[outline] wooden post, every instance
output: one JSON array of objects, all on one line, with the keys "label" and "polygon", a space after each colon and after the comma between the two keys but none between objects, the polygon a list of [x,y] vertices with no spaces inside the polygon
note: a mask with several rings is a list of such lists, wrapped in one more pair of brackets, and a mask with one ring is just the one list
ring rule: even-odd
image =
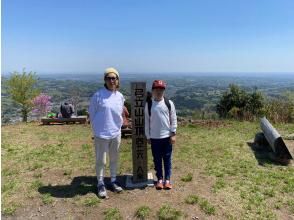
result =
[{"label": "wooden post", "polygon": [[270,123],[265,117],[263,117],[260,122],[260,125],[263,132],[265,136],[273,151],[278,158],[285,159],[294,159],[288,149],[279,133],[277,131]]},{"label": "wooden post", "polygon": [[132,148],[133,170],[133,182],[136,183],[146,182],[148,180],[147,153],[147,144],[145,136],[144,119],[144,114],[146,95],[146,82],[131,82],[131,106],[132,128]]}]

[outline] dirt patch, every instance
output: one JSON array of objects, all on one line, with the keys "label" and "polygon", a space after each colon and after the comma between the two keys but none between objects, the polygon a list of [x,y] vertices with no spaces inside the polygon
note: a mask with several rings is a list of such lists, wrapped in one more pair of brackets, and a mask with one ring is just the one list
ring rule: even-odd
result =
[{"label": "dirt patch", "polygon": [[[196,173],[194,175],[195,180],[193,182],[185,183],[179,180],[179,175],[174,175],[174,189],[169,191],[163,190],[158,191],[153,187],[148,187],[141,189],[125,189],[122,193],[118,194],[112,192],[108,190],[109,199],[103,200],[96,206],[92,207],[88,207],[82,204],[82,200],[88,197],[92,198],[96,196],[95,192],[96,178],[94,175],[83,179],[89,180],[90,187],[79,194],[79,183],[83,182],[74,180],[82,177],[75,177],[70,180],[65,181],[62,172],[56,172],[52,177],[51,183],[59,175],[59,183],[54,183],[49,186],[39,188],[40,196],[48,193],[52,194],[53,202],[45,206],[38,198],[28,199],[22,204],[23,208],[18,209],[13,216],[2,216],[3,219],[15,219],[19,218],[26,219],[62,219],[66,218],[75,219],[103,219],[105,209],[116,207],[119,209],[124,219],[136,219],[134,214],[138,208],[144,205],[148,205],[151,209],[150,219],[156,219],[157,212],[163,204],[169,204],[174,208],[183,212],[185,219],[191,219],[197,217],[200,219],[206,219],[209,217],[203,213],[197,205],[188,205],[184,203],[184,199],[189,195],[196,194],[213,201],[213,197],[210,192],[210,188],[213,181],[209,178]],[[47,187],[51,188],[51,191],[41,191]],[[208,219],[217,219],[215,216]],[[68,191],[72,193],[67,194]]]}]

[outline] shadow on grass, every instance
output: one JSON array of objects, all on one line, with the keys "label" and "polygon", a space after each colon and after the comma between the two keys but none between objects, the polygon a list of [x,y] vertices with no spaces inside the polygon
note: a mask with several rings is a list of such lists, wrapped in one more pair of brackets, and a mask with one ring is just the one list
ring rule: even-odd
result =
[{"label": "shadow on grass", "polygon": [[[78,195],[85,195],[89,193],[92,193],[97,194],[97,180],[96,176],[77,176],[79,177],[74,177],[72,181],[69,185],[61,185],[51,186],[53,185],[43,186],[38,188],[39,193],[44,194],[49,194],[53,197],[62,198],[72,198]],[[122,184],[122,187],[124,187],[123,183],[125,183],[125,176],[117,176],[117,181]],[[105,182],[106,188],[108,188],[109,190],[110,179],[109,177],[105,177]]]},{"label": "shadow on grass", "polygon": [[263,166],[267,164],[278,165],[288,165],[289,161],[279,160],[269,146],[265,145],[258,145],[257,143],[253,142],[247,142],[247,144],[251,149],[252,150],[259,165]]},{"label": "shadow on grass", "polygon": [[273,164],[274,165],[287,165],[291,163],[292,158],[285,144],[282,139],[283,138],[279,138],[275,140],[275,153],[266,138],[264,134],[265,133],[260,132],[256,133],[256,134],[253,142],[247,142],[248,145],[254,153],[255,157],[258,161],[259,165]]}]

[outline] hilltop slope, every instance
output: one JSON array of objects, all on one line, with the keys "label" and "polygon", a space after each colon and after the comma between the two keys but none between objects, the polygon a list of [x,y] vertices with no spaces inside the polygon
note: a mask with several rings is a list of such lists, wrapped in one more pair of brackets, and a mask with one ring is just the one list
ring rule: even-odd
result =
[{"label": "hilltop slope", "polygon": [[[257,158],[247,142],[253,139],[255,134],[260,131],[258,123],[227,121],[212,123],[204,123],[190,124],[179,127],[173,158],[173,181],[174,189],[170,191],[157,191],[153,188],[126,190],[121,194],[109,193],[110,200],[98,200],[95,194],[96,186],[94,152],[91,137],[90,125],[64,125],[42,126],[36,123],[11,125],[2,127],[2,219],[11,219],[15,217],[38,219],[42,217],[49,219],[55,218],[60,219],[68,218],[81,219],[101,219],[105,215],[104,211],[114,207],[118,209],[124,219],[134,218],[136,210],[143,205],[150,207],[150,218],[155,219],[162,204],[168,204],[175,209],[181,211],[184,218],[190,219],[197,216],[201,219],[289,219],[294,216],[294,165],[284,166],[278,165],[267,159]],[[131,139],[123,139],[121,147],[119,175],[123,175],[132,172],[131,153]],[[275,125],[282,135],[288,135],[294,132],[294,124]],[[153,172],[152,160],[149,148],[149,170]],[[194,205],[187,203],[192,203],[191,198],[197,198]],[[293,145],[293,140],[287,142]]]}]

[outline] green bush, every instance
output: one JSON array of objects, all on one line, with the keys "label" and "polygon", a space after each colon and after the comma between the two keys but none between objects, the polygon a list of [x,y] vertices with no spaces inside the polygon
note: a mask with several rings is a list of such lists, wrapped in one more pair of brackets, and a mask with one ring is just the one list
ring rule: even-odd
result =
[{"label": "green bush", "polygon": [[221,118],[232,118],[240,120],[252,120],[261,115],[264,104],[264,98],[262,94],[255,89],[251,94],[242,89],[236,85],[232,84],[229,86],[229,90],[224,93],[223,94],[219,102],[216,107],[217,108],[217,112]]}]

